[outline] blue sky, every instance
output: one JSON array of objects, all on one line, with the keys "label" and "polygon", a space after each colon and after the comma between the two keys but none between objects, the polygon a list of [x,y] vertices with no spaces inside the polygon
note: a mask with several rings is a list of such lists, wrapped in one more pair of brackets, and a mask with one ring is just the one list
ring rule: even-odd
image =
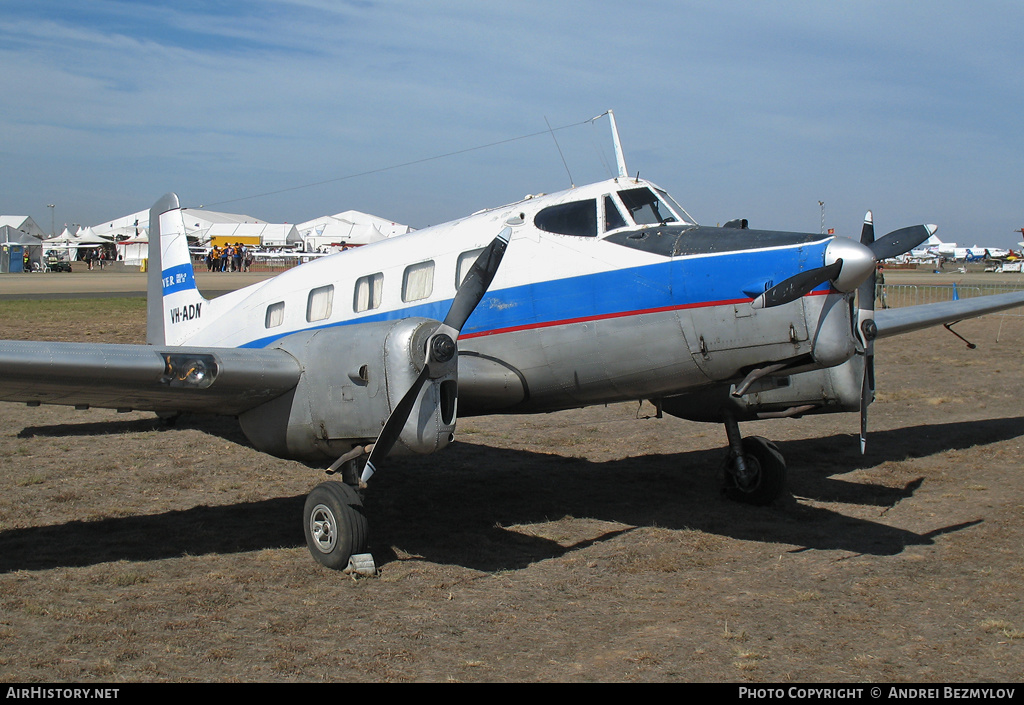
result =
[{"label": "blue sky", "polygon": [[[250,0],[246,2],[4,1],[0,13],[0,213],[32,216],[49,231],[51,202],[59,231],[64,223],[97,224],[147,207],[166,191],[176,191],[186,205],[248,214],[274,222],[299,222],[352,207],[420,228],[536,193],[608,177],[612,155],[607,119],[585,122],[611,107],[616,113],[628,167],[668,189],[700,223],[711,224],[746,216],[752,227],[816,232],[820,226],[819,200],[825,202],[826,226],[855,237],[866,209],[873,209],[878,233],[919,222],[936,222],[943,240],[1004,247],[1023,239],[1012,231],[1024,226],[1022,119],[1024,92],[1020,35],[1024,6],[1017,2],[603,2],[344,2],[336,0]],[[568,172],[546,125],[555,130]]]}]

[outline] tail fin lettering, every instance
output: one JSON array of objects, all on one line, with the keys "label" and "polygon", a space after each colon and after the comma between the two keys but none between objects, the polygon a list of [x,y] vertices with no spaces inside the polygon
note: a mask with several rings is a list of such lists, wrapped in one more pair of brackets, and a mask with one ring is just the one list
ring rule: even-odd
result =
[{"label": "tail fin lettering", "polygon": [[149,251],[147,290],[147,342],[154,345],[182,345],[203,327],[203,314],[209,311],[208,302],[197,289],[182,212],[177,195],[170,193],[161,198],[150,211]]}]

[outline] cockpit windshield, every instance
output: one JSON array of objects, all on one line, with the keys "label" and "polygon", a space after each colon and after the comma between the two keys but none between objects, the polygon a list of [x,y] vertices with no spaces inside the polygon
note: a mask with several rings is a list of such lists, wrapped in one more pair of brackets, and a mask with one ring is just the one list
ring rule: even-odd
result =
[{"label": "cockpit windshield", "polygon": [[673,222],[692,222],[682,209],[664,192],[659,189],[660,199],[648,188],[642,187],[618,192],[618,195],[637,225],[662,224]]},{"label": "cockpit windshield", "polygon": [[674,212],[681,217],[682,221],[686,223],[696,225],[696,221],[666,192],[661,189],[655,187],[655,190],[662,200],[667,203]]},{"label": "cockpit windshield", "polygon": [[638,226],[673,223],[691,226],[696,224],[689,216],[667,193],[653,186],[639,186],[635,188],[605,194],[599,198],[587,198],[559,203],[542,208],[533,218],[534,225],[541,231],[569,236],[594,238],[604,233]]}]

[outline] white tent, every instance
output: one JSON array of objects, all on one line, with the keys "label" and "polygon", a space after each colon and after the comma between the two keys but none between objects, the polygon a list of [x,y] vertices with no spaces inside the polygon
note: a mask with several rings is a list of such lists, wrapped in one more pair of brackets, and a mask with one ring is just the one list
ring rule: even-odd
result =
[{"label": "white tent", "polygon": [[[226,213],[197,208],[183,208],[181,212],[187,236],[192,244],[207,245],[215,238],[217,244],[241,242],[266,248],[300,249],[310,253],[321,247],[344,244],[351,246],[366,244],[412,231],[411,227],[358,211],[351,210],[309,221],[300,225],[268,223],[248,215]],[[118,253],[126,263],[139,263],[146,255],[137,256],[138,250],[144,250],[149,224],[149,211],[145,210],[124,216],[90,228],[85,228],[73,235],[66,228],[61,237],[47,241],[53,245],[70,250],[113,242],[133,244],[137,247],[118,248]]]},{"label": "white tent", "polygon": [[12,246],[20,246],[18,252],[28,251],[30,262],[30,267],[36,264],[41,266],[42,256],[42,246],[40,238],[10,225],[0,225],[0,272],[23,271],[23,254],[18,254],[16,263],[11,264],[12,252]]},{"label": "white tent", "polygon": [[[235,226],[267,225],[266,221],[242,214],[232,214],[185,207],[182,211],[182,218],[187,236],[202,244],[208,243],[212,237],[229,235]],[[248,236],[249,232],[244,229],[237,235]]]},{"label": "white tent", "polygon": [[139,237],[148,229],[149,210],[147,209],[112,220],[98,225],[92,226],[92,230],[99,235],[116,241],[127,240]]},{"label": "white tent", "polygon": [[336,248],[342,246],[356,246],[368,244],[394,236],[411,232],[412,228],[368,214],[353,210],[349,210],[332,216],[326,216],[302,223],[296,227],[305,245],[306,251],[320,251],[326,248]]},{"label": "white tent", "polygon": [[76,255],[71,252],[77,249],[77,240],[72,232],[66,227],[59,236],[47,239],[42,242],[44,250],[64,250],[64,257],[70,260],[75,258]]},{"label": "white tent", "polygon": [[0,226],[0,242],[9,243],[40,245],[42,241],[39,237],[30,234],[7,225]]},{"label": "white tent", "polygon": [[144,229],[139,236],[117,242],[115,246],[118,258],[122,262],[127,265],[141,265],[143,261],[148,258],[148,236]]},{"label": "white tent", "polygon": [[103,245],[112,245],[111,240],[102,237],[93,232],[91,228],[79,228],[78,232],[73,234],[66,226],[64,230],[59,236],[42,241],[43,250],[54,250],[63,251],[66,258],[70,260],[79,259],[79,251],[85,249],[93,249]]},{"label": "white tent", "polygon": [[0,227],[9,227],[17,231],[39,238],[45,238],[47,235],[35,222],[30,216],[6,215],[0,216]]},{"label": "white tent", "polygon": [[69,246],[76,245],[78,241],[73,233],[66,227],[61,234],[53,238],[49,238],[43,241],[44,246],[48,248],[52,246],[55,248],[65,248]]},{"label": "white tent", "polygon": [[111,244],[112,240],[99,235],[90,227],[86,227],[79,230],[74,237],[77,245],[86,246],[107,244]]},{"label": "white tent", "polygon": [[213,223],[206,230],[206,241],[212,241],[215,237],[220,244],[239,242],[250,244],[255,244],[254,240],[258,238],[259,245],[263,247],[289,247],[301,244],[302,240],[293,224],[254,223]]},{"label": "white tent", "polygon": [[[183,208],[182,216],[187,236],[206,243],[209,239],[207,232],[211,225],[218,223],[264,223],[266,222],[244,214],[231,214],[197,208]],[[122,241],[144,237],[149,228],[149,210],[143,210],[91,227],[92,232],[109,240]]]}]

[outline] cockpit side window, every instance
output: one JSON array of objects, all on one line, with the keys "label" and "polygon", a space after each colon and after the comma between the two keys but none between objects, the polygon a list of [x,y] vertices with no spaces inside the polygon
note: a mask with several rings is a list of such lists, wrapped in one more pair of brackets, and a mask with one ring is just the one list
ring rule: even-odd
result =
[{"label": "cockpit side window", "polygon": [[637,225],[653,224],[659,224],[678,221],[676,217],[666,205],[658,199],[649,188],[638,188],[618,192],[619,196]]},{"label": "cockpit side window", "polygon": [[606,195],[604,198],[605,224],[604,222],[606,232],[622,227],[626,227],[627,223],[619,211],[611,196]]},{"label": "cockpit side window", "polygon": [[583,200],[551,206],[540,211],[534,218],[534,223],[536,227],[547,232],[584,237],[597,237],[597,206],[596,199]]}]

